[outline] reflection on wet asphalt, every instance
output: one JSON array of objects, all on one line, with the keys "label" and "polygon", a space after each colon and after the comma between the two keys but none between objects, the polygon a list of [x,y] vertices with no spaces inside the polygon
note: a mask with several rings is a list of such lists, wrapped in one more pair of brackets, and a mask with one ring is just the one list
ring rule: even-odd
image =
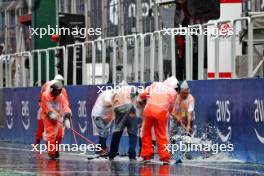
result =
[{"label": "reflection on wet asphalt", "polygon": [[156,163],[145,165],[141,165],[137,162],[131,162],[125,157],[117,157],[116,160],[111,162],[105,159],[101,159],[87,160],[85,155],[70,154],[62,153],[60,160],[50,160],[47,156],[47,154],[39,154],[26,149],[18,149],[10,148],[0,145],[0,175],[49,175],[53,176],[76,175],[89,175],[93,176],[102,175],[144,175],[148,176],[155,175],[193,175],[197,176],[222,175],[226,176],[237,175],[264,175],[264,166],[262,165],[247,164],[241,163],[205,163],[189,162],[179,165],[161,165]]}]

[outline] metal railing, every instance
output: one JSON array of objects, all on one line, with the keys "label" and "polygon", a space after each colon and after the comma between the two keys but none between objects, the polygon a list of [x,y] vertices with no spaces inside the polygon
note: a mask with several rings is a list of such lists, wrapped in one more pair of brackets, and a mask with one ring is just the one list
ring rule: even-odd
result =
[{"label": "metal railing", "polygon": [[[96,63],[102,63],[101,84],[110,81],[105,78],[111,73],[113,83],[121,81],[117,79],[117,66],[122,64],[122,79],[135,82],[162,81],[165,79],[164,70],[164,60],[169,60],[171,64],[171,74],[176,76],[176,64],[177,56],[176,49],[177,45],[175,40],[177,36],[176,32],[180,28],[172,28],[150,33],[112,37],[68,45],[44,49],[36,50],[8,55],[0,56],[0,87],[19,87],[34,86],[34,69],[37,73],[37,78],[35,81],[39,87],[42,82],[50,80],[50,52],[54,52],[54,54],[60,50],[62,54],[64,71],[63,76],[68,81],[68,70],[72,69],[72,84],[77,85],[77,48],[81,48],[82,54],[81,62],[82,70],[82,83],[84,85],[89,76],[93,79],[90,84],[96,84]],[[207,79],[204,76],[205,48],[204,44],[207,36],[202,31],[211,26],[218,28],[219,24],[226,23],[230,23],[234,32],[230,39],[231,47],[231,59],[230,63],[225,63],[231,65],[232,78],[237,78],[236,73],[236,60],[237,36],[236,31],[241,28],[237,26],[247,25],[248,31],[247,51],[248,61],[248,77],[254,76],[253,61],[253,26],[252,21],[256,18],[263,18],[264,16],[257,16],[252,19],[248,17],[199,25],[191,25],[186,29],[199,28],[201,33],[197,34],[198,40],[198,80]],[[193,75],[193,35],[185,35],[185,74],[187,80],[192,80]],[[215,57],[210,59],[214,59],[215,78],[219,78],[219,69],[220,65],[219,58],[219,42],[220,38],[218,35],[214,38],[215,48]],[[22,70],[22,84],[13,81],[12,64],[16,65],[16,71],[19,63],[14,61],[21,61],[22,63],[20,70]],[[91,56],[92,71],[91,75],[87,75],[87,58]],[[43,72],[41,62],[45,55],[46,68],[45,66],[46,80],[41,79]],[[73,63],[73,67],[68,69],[68,61],[70,58]],[[25,68],[25,59],[29,59],[29,68]],[[110,72],[106,73],[106,64],[110,65]],[[72,59],[69,53],[69,49],[73,50]],[[55,64],[55,74],[59,72]],[[150,75],[146,79],[146,70]],[[169,41],[165,39],[165,36],[169,37]],[[59,62],[55,56],[55,62]],[[111,59],[107,63],[107,57]],[[166,46],[166,50],[164,52],[164,46]],[[26,81],[29,76],[29,82]],[[102,54],[99,57],[98,53]],[[66,80],[65,84],[69,83]]]},{"label": "metal railing", "polygon": [[[264,64],[263,64],[264,60],[262,55],[262,60],[260,62],[256,67],[254,70],[254,64],[253,66],[254,61],[253,59],[254,55],[253,54],[254,32],[253,33],[254,25],[254,21],[261,18],[264,18],[264,15],[256,15],[254,16],[253,16],[249,19],[251,20],[248,27],[248,57],[249,61],[248,68],[248,77],[252,77],[255,76],[255,75],[262,64],[263,66]],[[264,41],[263,42],[264,44]]]}]

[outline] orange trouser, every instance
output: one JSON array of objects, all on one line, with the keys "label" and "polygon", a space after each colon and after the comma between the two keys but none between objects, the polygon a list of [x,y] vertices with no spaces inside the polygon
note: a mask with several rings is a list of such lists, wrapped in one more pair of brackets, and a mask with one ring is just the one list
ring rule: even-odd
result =
[{"label": "orange trouser", "polygon": [[60,122],[56,120],[52,120],[46,117],[44,120],[44,124],[46,135],[46,142],[48,150],[48,155],[51,156],[55,154],[57,150],[58,152],[59,150],[59,145],[55,145],[58,144],[60,144],[63,136],[64,134],[64,130],[61,122]]},{"label": "orange trouser", "polygon": [[40,141],[42,138],[42,134],[44,131],[44,124],[42,119],[38,119],[37,123],[37,127],[35,135],[35,142],[34,143],[35,145],[40,143]]},{"label": "orange trouser", "polygon": [[[47,170],[45,170],[47,175],[49,175],[47,173],[58,173],[60,170],[60,162],[59,162],[55,160],[48,160],[47,167],[45,169]],[[58,174],[54,174],[55,176]],[[43,176],[45,173],[44,171],[44,173]],[[60,175],[59,173],[58,175]]]},{"label": "orange trouser", "polygon": [[37,126],[35,134],[35,141],[34,143],[35,145],[40,143],[41,140],[43,136],[42,135],[44,131],[44,124],[43,119],[45,118],[45,114],[41,112],[43,111],[42,110],[40,107],[37,115],[37,121],[38,119],[37,124]]},{"label": "orange trouser", "polygon": [[150,157],[153,155],[152,140],[152,135],[151,130],[153,126],[154,128],[154,130],[156,138],[158,150],[158,152],[161,161],[167,160],[171,157],[166,149],[166,147],[168,143],[166,134],[167,124],[168,117],[166,116],[152,117],[154,116],[145,116],[143,122],[143,127],[141,135],[141,140],[142,144],[141,151],[141,157],[146,158],[146,157]]}]

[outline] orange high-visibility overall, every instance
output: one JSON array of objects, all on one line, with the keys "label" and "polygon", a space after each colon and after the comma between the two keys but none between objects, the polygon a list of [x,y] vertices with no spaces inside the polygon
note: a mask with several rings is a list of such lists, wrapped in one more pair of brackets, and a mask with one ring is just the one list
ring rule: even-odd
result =
[{"label": "orange high-visibility overall", "polygon": [[[50,81],[47,82],[42,86],[39,96],[38,104],[40,108],[39,108],[37,116],[37,126],[35,136],[35,141],[34,143],[35,145],[41,142],[39,141],[42,139],[42,135],[44,131],[44,125],[43,120],[45,116],[41,116],[42,113],[40,112],[42,111],[41,108],[41,99],[43,98],[41,98],[43,94],[47,89],[49,87]],[[64,95],[68,102],[68,96],[66,91],[65,88],[63,88],[61,93]]]},{"label": "orange high-visibility overall", "polygon": [[[47,91],[43,93],[41,103],[41,109],[42,107],[41,116],[43,117],[44,127],[46,135],[46,144],[50,144],[51,147],[50,150],[48,148],[48,153],[50,156],[55,154],[58,149],[57,147],[56,149],[56,144],[60,144],[63,136],[64,135],[63,120],[63,116],[67,113],[71,113],[71,111],[68,105],[68,101],[63,94],[58,95],[57,97],[53,97],[50,91]],[[56,118],[55,120],[51,120],[48,116],[48,112],[51,112],[56,114]]]},{"label": "orange high-visibility overall", "polygon": [[139,95],[143,98],[147,97],[147,103],[143,112],[143,127],[141,135],[142,144],[141,155],[144,159],[149,158],[153,155],[152,142],[152,135],[151,130],[153,126],[156,138],[159,156],[161,161],[169,161],[169,152],[165,150],[168,143],[167,138],[166,130],[168,125],[168,117],[173,108],[174,101],[177,93],[173,88],[169,87],[164,83],[154,83],[149,87],[142,93]]}]

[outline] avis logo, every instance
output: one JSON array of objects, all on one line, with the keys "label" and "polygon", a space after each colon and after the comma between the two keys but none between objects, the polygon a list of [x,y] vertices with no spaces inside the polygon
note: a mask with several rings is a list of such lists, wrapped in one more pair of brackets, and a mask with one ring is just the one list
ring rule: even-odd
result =
[{"label": "avis logo", "polygon": [[6,104],[5,113],[7,118],[8,116],[7,121],[7,125],[8,129],[12,129],[13,125],[13,112],[12,101],[6,101],[5,104]]},{"label": "avis logo", "polygon": [[[256,106],[255,112],[254,113],[255,121],[256,123],[260,123],[264,122],[264,104],[263,100],[257,100],[257,98],[254,102],[254,103]],[[258,140],[262,143],[264,144],[264,137],[261,136],[258,132],[256,128],[254,129]]]},{"label": "avis logo", "polygon": [[21,112],[22,118],[22,123],[25,130],[28,130],[30,126],[30,121],[29,114],[30,116],[29,111],[29,101],[23,101],[21,102],[22,106]]},{"label": "avis logo", "polygon": [[[229,100],[221,101],[217,100],[216,102],[217,108],[216,114],[217,120],[217,122],[223,122],[228,124],[230,122],[231,118],[231,114],[229,108],[230,103]],[[230,138],[231,140],[231,126],[228,126],[228,132],[225,136],[219,129],[220,128],[216,128],[218,136],[219,136],[222,142],[227,142]]]},{"label": "avis logo", "polygon": [[[87,120],[86,116],[87,117],[86,102],[87,101],[78,101],[78,114],[79,120],[78,124],[81,132],[84,133],[87,129]],[[82,124],[84,124],[80,122],[84,122],[85,125],[83,127]],[[82,120],[80,119],[84,119],[84,121]]]}]

